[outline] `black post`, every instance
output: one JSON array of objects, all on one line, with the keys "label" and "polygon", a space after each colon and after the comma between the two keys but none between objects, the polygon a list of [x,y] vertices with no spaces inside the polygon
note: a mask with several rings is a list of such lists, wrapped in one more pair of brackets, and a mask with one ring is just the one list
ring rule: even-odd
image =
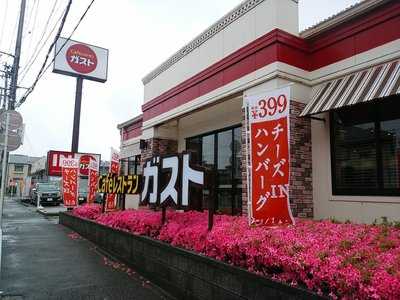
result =
[{"label": "black post", "polygon": [[215,169],[213,169],[208,172],[207,177],[208,180],[207,185],[209,190],[208,207],[208,231],[211,231],[213,227],[214,215],[216,196],[215,189],[216,182],[215,181],[216,176],[215,175]]},{"label": "black post", "polygon": [[74,120],[73,125],[72,144],[71,148],[71,152],[76,153],[78,152],[79,136],[80,119],[81,107],[82,92],[83,78],[81,77],[77,77],[76,90],[75,99]]},{"label": "black post", "polygon": [[122,209],[123,211],[126,210],[126,194],[122,194],[124,195],[121,195],[122,201]]},{"label": "black post", "polygon": [[166,220],[166,207],[163,206],[162,209],[162,219],[161,221],[163,226],[165,224]]},{"label": "black post", "polygon": [[105,213],[105,207],[106,203],[107,195],[106,193],[103,193],[102,206],[102,213]]}]

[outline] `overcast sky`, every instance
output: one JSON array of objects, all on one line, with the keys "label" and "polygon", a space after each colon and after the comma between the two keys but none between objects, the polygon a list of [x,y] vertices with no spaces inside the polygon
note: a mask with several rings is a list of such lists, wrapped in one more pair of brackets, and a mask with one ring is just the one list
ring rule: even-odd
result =
[{"label": "overcast sky", "polygon": [[[119,133],[115,126],[120,123],[140,114],[143,97],[143,86],[141,80],[145,75],[218,19],[242,1],[236,0],[120,0],[116,1],[104,0],[96,0],[89,12],[72,38],[76,40],[110,49],[108,80],[105,84],[84,80],[83,92],[79,152],[101,153],[103,159],[109,159],[110,147],[119,148]],[[71,143],[75,87],[76,78],[51,73],[51,68],[40,81],[36,88],[19,110],[23,116],[26,127],[24,145],[15,152],[35,156],[45,155],[49,149],[70,151]],[[27,87],[31,85],[43,61],[48,48],[56,32],[56,24],[67,4],[68,0],[27,0],[26,19],[23,38],[20,74],[20,86]],[[299,9],[300,29],[303,29],[357,2],[353,0],[299,0]],[[20,0],[0,0],[0,51],[13,52],[15,46],[16,24]],[[68,36],[91,0],[74,0],[62,36]],[[35,51],[39,53],[27,71],[27,67],[34,56]],[[3,54],[0,58],[0,64],[9,61]],[[21,88],[19,95],[24,92]]]}]

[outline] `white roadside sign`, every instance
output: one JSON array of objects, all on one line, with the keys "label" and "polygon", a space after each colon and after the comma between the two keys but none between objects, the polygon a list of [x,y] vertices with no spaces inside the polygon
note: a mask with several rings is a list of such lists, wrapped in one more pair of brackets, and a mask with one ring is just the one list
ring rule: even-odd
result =
[{"label": "white roadside sign", "polygon": [[53,72],[76,77],[81,77],[85,79],[103,82],[107,81],[108,63],[108,49],[103,48],[67,39],[60,37],[57,41],[55,47],[55,56]]}]

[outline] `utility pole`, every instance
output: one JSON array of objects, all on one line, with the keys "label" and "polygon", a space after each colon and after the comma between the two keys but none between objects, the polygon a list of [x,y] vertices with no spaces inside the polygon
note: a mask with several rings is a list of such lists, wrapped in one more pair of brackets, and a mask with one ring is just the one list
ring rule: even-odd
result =
[{"label": "utility pole", "polygon": [[12,75],[12,69],[10,65],[6,64],[4,64],[4,90],[2,106],[1,108],[5,109],[6,110],[8,106],[10,94],[10,79]]},{"label": "utility pole", "polygon": [[[17,36],[14,57],[12,72],[11,76],[10,91],[9,98],[7,95],[7,87],[8,83],[6,81],[5,92],[5,96],[4,103],[6,103],[6,99],[8,98],[8,102],[6,106],[9,110],[14,110],[16,101],[16,94],[18,78],[19,66],[21,51],[22,38],[24,21],[26,4],[26,0],[21,0],[21,4],[19,20]],[[9,116],[8,112],[6,118],[5,135],[4,148],[2,166],[1,191],[0,189],[0,275],[1,277],[2,264],[1,266],[2,234],[2,223],[3,209],[4,197],[6,185],[6,176],[8,160],[8,153],[7,149],[9,129]],[[8,69],[5,70],[8,72]]]},{"label": "utility pole", "polygon": [[10,100],[8,106],[9,109],[13,109],[15,108],[16,98],[16,94],[18,77],[20,57],[23,31],[24,20],[25,14],[26,0],[21,0],[21,3],[19,20],[17,36],[14,57],[13,69],[12,70],[12,75],[10,91]]}]

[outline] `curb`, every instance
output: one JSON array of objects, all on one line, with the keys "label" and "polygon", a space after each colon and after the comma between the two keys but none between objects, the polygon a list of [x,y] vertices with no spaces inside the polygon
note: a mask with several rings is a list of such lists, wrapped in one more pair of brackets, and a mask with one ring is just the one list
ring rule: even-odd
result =
[{"label": "curb", "polygon": [[35,210],[40,214],[46,216],[59,216],[59,212],[48,212],[44,210],[40,209]]}]

